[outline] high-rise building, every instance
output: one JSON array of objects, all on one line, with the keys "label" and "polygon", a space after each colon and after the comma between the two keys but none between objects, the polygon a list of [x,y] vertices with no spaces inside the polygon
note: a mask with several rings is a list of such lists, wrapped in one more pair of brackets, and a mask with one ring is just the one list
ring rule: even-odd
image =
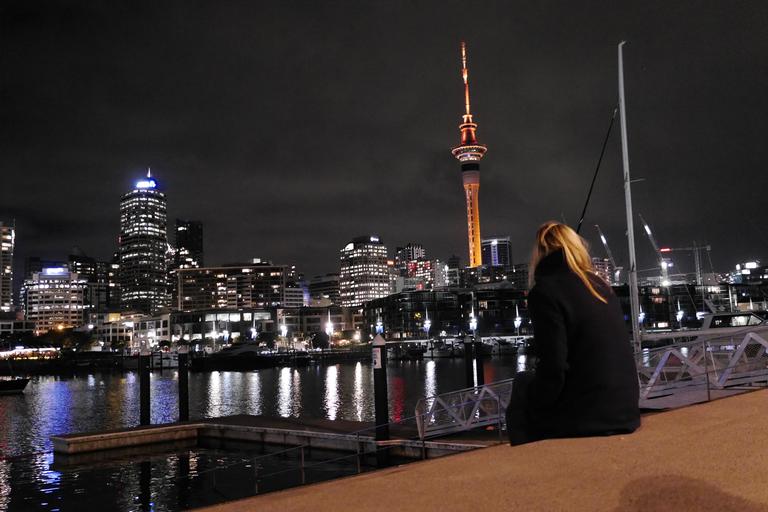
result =
[{"label": "high-rise building", "polygon": [[0,221],[0,312],[11,312],[13,309],[13,256],[15,244],[15,226],[6,225]]},{"label": "high-rise building", "polygon": [[168,268],[168,276],[169,294],[172,306],[176,308],[178,293],[178,269],[199,268],[203,266],[203,229],[202,222],[176,218],[174,233],[175,237],[174,246],[169,248],[166,254],[166,260]]},{"label": "high-rise building", "polygon": [[339,273],[328,273],[328,274],[316,276],[310,279],[308,284],[309,292],[309,296],[312,301],[321,301],[326,300],[331,304],[336,305],[340,304],[339,277]]},{"label": "high-rise building", "polygon": [[478,143],[476,136],[477,124],[473,122],[473,118],[470,108],[470,95],[469,91],[466,46],[462,41],[461,46],[462,70],[462,77],[464,85],[464,95],[465,111],[460,125],[461,137],[461,144],[452,150],[452,154],[461,162],[462,178],[465,194],[467,218],[469,261],[469,267],[473,268],[482,265],[479,207],[480,168],[479,163],[488,149],[485,145]]},{"label": "high-rise building", "polygon": [[133,190],[123,196],[120,203],[119,274],[122,306],[126,309],[149,313],[156,311],[168,304],[166,265],[166,254],[168,247],[166,225],[166,195],[158,189],[157,183],[148,170],[146,179],[137,181]]},{"label": "high-rise building", "polygon": [[257,260],[252,263],[232,264],[217,267],[183,268],[178,270],[178,296],[175,300],[177,309],[183,311],[191,311],[207,309],[230,309],[284,307],[299,307],[304,305],[303,292],[297,285],[298,277],[294,266],[277,265]]},{"label": "high-rise building", "polygon": [[175,226],[175,240],[176,260],[177,268],[199,268],[204,266],[203,251],[203,222],[191,220],[176,219]]},{"label": "high-rise building", "polygon": [[512,253],[510,237],[497,237],[482,240],[482,261],[487,265],[497,267],[511,268],[512,264]]},{"label": "high-rise building", "polygon": [[404,247],[397,247],[395,251],[395,266],[402,269],[408,262],[426,258],[426,251],[422,245],[418,244],[409,243]]},{"label": "high-rise building", "polygon": [[70,271],[67,266],[59,267],[43,268],[42,272],[34,272],[31,279],[25,280],[23,291],[24,312],[26,320],[33,322],[36,326],[35,333],[39,335],[52,330],[62,330],[68,328],[83,326],[87,307],[86,298],[88,286],[87,280]]},{"label": "high-rise building", "polygon": [[601,277],[609,284],[615,284],[615,269],[611,263],[610,259],[606,258],[592,257],[592,262],[595,272]]},{"label": "high-rise building", "polygon": [[390,281],[387,259],[387,248],[376,235],[356,237],[341,250],[340,281],[339,285],[342,306],[358,306],[368,301],[385,296],[389,293]]}]

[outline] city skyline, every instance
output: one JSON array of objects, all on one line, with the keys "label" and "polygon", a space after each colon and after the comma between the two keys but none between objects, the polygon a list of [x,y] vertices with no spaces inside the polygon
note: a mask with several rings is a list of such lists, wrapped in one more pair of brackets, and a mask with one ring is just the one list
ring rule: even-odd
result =
[{"label": "city skyline", "polygon": [[[0,218],[17,224],[16,269],[26,256],[57,257],[76,245],[98,259],[107,260],[117,245],[119,197],[150,165],[161,178],[169,201],[169,218],[199,218],[206,226],[206,251],[212,264],[258,257],[295,265],[309,276],[336,270],[338,250],[352,237],[375,232],[394,244],[416,239],[439,257],[467,254],[459,171],[447,151],[455,143],[456,115],[463,90],[456,76],[456,47],[466,39],[473,53],[473,98],[483,122],[483,142],[494,148],[494,157],[483,168],[483,235],[511,237],[517,261],[527,257],[535,226],[552,217],[575,225],[616,97],[615,43],[625,38],[630,147],[633,175],[646,180],[633,187],[636,211],[645,215],[662,245],[712,244],[715,269],[724,271],[743,260],[764,256],[767,237],[759,223],[763,134],[768,111],[763,91],[766,48],[758,30],[768,11],[762,6],[699,8],[692,4],[667,9],[643,3],[574,12],[571,7],[498,6],[478,11],[473,28],[448,9],[434,10],[427,3],[414,6],[408,19],[397,15],[397,6],[371,6],[369,10],[299,9],[290,6],[224,7],[216,11],[228,27],[220,32],[202,22],[206,8],[180,5],[138,12],[105,6],[52,6],[50,14],[19,3],[3,7],[3,102],[11,107],[2,113],[4,187],[0,191]],[[583,230],[597,257],[605,256],[591,225],[600,222],[621,265],[626,262],[618,139],[613,134]],[[654,261],[650,246],[637,234],[641,269]],[[372,28],[381,16],[394,17],[388,38]],[[721,208],[722,218],[710,218],[711,205],[738,200],[739,208]],[[558,27],[551,40],[542,40],[545,26]],[[688,257],[681,256],[678,265],[691,267]],[[320,30],[333,19],[337,30]]]}]

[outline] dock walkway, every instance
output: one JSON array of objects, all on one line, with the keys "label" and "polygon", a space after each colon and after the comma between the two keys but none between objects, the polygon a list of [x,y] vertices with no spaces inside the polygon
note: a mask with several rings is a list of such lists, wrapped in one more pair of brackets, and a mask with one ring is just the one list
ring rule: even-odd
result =
[{"label": "dock walkway", "polygon": [[653,512],[658,510],[768,512],[768,390],[761,390],[676,410],[644,416],[642,427],[632,435],[594,438],[548,440],[512,448],[502,445],[269,494],[200,509],[205,512],[256,511],[339,511],[341,503],[349,504],[349,510],[445,511],[494,510],[555,511],[561,510]]}]

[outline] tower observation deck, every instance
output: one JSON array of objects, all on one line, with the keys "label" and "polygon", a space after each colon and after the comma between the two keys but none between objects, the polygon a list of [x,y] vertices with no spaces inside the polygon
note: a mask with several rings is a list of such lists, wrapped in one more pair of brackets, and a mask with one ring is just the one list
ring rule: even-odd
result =
[{"label": "tower observation deck", "polygon": [[462,178],[466,201],[469,259],[469,267],[476,267],[482,265],[479,209],[480,161],[488,149],[485,145],[478,143],[476,136],[477,125],[473,120],[470,107],[466,43],[461,42],[462,76],[464,87],[465,112],[462,117],[462,122],[459,126],[461,134],[461,141],[460,145],[452,149],[452,154],[461,162]]}]

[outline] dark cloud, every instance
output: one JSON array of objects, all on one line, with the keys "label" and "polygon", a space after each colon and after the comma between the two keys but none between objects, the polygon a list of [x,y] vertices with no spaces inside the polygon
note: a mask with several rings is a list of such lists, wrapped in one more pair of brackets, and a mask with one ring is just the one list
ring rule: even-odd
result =
[{"label": "dark cloud", "polygon": [[[462,92],[458,66],[458,40],[468,39],[473,100],[480,138],[490,148],[482,169],[481,212],[483,234],[512,236],[518,257],[525,258],[535,225],[550,218],[577,220],[616,97],[616,43],[627,38],[626,69],[632,173],[645,180],[634,185],[635,208],[649,219],[662,245],[712,244],[715,264],[724,269],[741,259],[768,255],[763,216],[768,105],[768,41],[765,37],[768,9],[764,3],[652,2],[316,2],[8,2],[0,8],[0,146],[0,217],[18,221],[18,255],[63,255],[74,245],[105,259],[115,248],[119,196],[150,165],[168,193],[170,215],[204,220],[209,263],[260,256],[296,264],[309,274],[336,269],[339,247],[356,234],[378,232],[390,246],[411,241],[422,242],[435,257],[466,253],[464,209],[458,166],[448,151],[457,141]],[[592,224],[601,223],[619,260],[626,260],[621,166],[617,130],[611,139],[586,223],[585,236],[597,243]],[[641,266],[651,266],[652,254],[640,231],[636,232]]]}]

